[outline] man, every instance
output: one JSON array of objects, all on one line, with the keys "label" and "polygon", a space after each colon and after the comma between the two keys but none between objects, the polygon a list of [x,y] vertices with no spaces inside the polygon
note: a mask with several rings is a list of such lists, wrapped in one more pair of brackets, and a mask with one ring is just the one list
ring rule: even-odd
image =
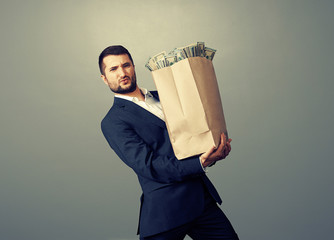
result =
[{"label": "man", "polygon": [[99,65],[102,79],[115,94],[114,104],[102,121],[101,126],[103,134],[111,147],[125,164],[132,168],[137,175],[142,189],[140,216],[138,231],[140,238],[146,240],[151,239],[176,240],[183,239],[187,235],[194,239],[239,239],[229,221],[216,203],[221,204],[221,200],[215,188],[205,174],[205,169],[217,161],[225,158],[231,150],[230,139],[226,140],[225,134],[221,134],[221,142],[217,149],[213,147],[205,153],[199,156],[194,156],[180,161],[175,157],[164,121],[164,117],[157,92],[139,88],[137,84],[134,63],[129,51],[120,45],[107,47],[99,56]]}]

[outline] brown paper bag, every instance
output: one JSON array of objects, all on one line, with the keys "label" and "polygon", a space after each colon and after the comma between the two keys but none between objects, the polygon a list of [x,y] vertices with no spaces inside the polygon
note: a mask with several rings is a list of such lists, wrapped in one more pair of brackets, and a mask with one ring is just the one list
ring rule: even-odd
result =
[{"label": "brown paper bag", "polygon": [[223,131],[227,137],[226,125],[218,86],[213,66],[212,61],[202,57],[191,57],[178,62],[171,66],[160,69],[152,72],[153,77],[160,99],[161,104],[165,115],[165,119],[169,135],[175,155],[179,160],[206,152],[213,145],[218,146],[220,139],[220,135]]}]

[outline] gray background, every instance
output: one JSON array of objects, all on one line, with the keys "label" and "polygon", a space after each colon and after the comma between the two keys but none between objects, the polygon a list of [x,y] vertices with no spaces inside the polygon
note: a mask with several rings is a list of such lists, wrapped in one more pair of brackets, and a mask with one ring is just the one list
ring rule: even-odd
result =
[{"label": "gray background", "polygon": [[219,83],[229,134],[233,140],[231,156],[211,169],[208,174],[223,197],[223,209],[231,220],[241,239],[249,240],[314,239],[330,239],[334,220],[333,207],[334,198],[333,187],[333,105],[334,1],[289,0],[191,1],[115,1],[111,0],[79,1],[37,1],[1,0],[0,13],[1,39],[1,85],[0,200],[0,240],[93,240],[138,239],[135,235],[139,210],[139,197],[141,192],[134,173],[120,161],[109,147],[100,130],[100,122],[113,102],[113,95],[99,77],[97,57],[104,48],[113,44],[122,44],[129,49],[134,58],[139,84],[150,89],[155,89],[151,74],[143,66],[150,55],[198,41],[205,41],[207,45],[218,50],[213,62]]}]

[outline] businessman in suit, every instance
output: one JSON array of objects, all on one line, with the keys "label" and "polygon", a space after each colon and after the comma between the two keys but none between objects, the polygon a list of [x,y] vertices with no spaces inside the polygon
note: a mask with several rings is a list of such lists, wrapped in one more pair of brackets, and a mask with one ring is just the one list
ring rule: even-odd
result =
[{"label": "businessman in suit", "polygon": [[138,87],[133,60],[127,49],[119,45],[107,47],[99,56],[99,65],[102,79],[115,94],[114,104],[101,122],[102,131],[110,146],[124,163],[133,169],[137,175],[142,191],[139,225],[137,234],[140,234],[140,240],[181,240],[187,235],[194,239],[208,240],[213,239],[239,239],[228,219],[217,205],[223,203],[215,188],[206,175],[206,168],[227,156],[231,149],[231,138],[227,140],[224,134],[221,135],[221,142],[217,148],[213,147],[201,155],[179,160],[175,157],[164,121],[164,118],[157,91],[150,92],[145,89]]}]

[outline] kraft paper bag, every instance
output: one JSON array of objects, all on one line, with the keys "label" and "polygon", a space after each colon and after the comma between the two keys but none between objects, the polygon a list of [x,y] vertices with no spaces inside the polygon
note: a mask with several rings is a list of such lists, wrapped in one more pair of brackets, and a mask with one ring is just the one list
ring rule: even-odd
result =
[{"label": "kraft paper bag", "polygon": [[171,66],[152,71],[152,75],[159,95],[161,104],[165,115],[165,119],[169,135],[175,155],[180,160],[192,156],[201,154],[207,151],[213,146],[218,146],[220,141],[220,135],[223,131],[227,137],[226,125],[218,85],[212,61],[202,57],[192,57],[180,61]]}]

